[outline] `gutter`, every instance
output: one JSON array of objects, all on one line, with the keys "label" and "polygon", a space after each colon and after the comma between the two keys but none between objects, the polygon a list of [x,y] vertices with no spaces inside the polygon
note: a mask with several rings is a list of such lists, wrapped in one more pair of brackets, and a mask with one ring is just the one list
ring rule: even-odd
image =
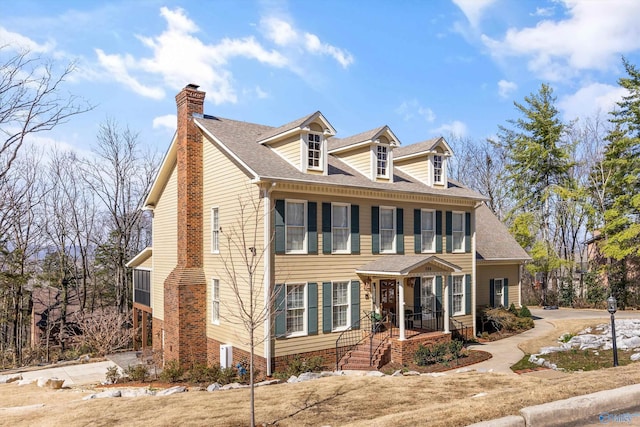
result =
[{"label": "gutter", "polygon": [[263,244],[264,250],[263,283],[264,301],[266,314],[264,324],[264,354],[266,362],[266,376],[272,376],[271,358],[272,360],[271,349],[272,340],[271,333],[272,302],[271,281],[272,274],[271,259],[272,250],[271,213],[271,193],[276,186],[276,182],[255,181],[260,187],[262,192],[263,214]]}]

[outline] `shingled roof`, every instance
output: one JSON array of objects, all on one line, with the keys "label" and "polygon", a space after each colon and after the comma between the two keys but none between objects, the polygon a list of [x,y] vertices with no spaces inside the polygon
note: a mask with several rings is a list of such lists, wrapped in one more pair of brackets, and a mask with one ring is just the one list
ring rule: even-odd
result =
[{"label": "shingled roof", "polygon": [[509,232],[505,225],[504,225],[483,202],[476,210],[476,259],[480,261],[504,260],[527,261],[532,259]]},{"label": "shingled roof", "polygon": [[272,149],[257,142],[262,139],[262,135],[270,134],[274,128],[267,126],[217,117],[205,116],[201,118],[195,118],[196,122],[215,143],[222,145],[222,149],[235,158],[246,173],[256,179],[304,182],[315,184],[322,184],[394,191],[453,197],[475,200],[485,200],[484,196],[472,190],[452,182],[448,182],[448,188],[444,189],[433,188],[394,168],[394,182],[374,182],[333,155],[328,155],[328,175],[320,175],[303,173],[278,155]]},{"label": "shingled roof", "polygon": [[427,152],[432,150],[442,138],[438,137],[424,141],[401,147],[396,148],[394,151],[394,158],[399,158],[423,152]]}]

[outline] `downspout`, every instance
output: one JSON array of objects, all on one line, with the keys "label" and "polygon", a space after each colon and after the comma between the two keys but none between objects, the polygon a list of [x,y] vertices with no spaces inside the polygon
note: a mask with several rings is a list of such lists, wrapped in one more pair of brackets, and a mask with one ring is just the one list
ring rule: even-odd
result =
[{"label": "downspout", "polygon": [[264,326],[264,352],[266,363],[266,376],[272,376],[271,357],[271,345],[272,341],[271,332],[271,323],[272,299],[271,284],[272,270],[271,266],[272,258],[272,249],[271,210],[271,192],[277,184],[273,182],[271,183],[263,183],[260,187],[262,192],[263,214],[263,246],[265,249],[263,262],[264,264],[263,279],[264,303],[266,306],[266,312]]}]

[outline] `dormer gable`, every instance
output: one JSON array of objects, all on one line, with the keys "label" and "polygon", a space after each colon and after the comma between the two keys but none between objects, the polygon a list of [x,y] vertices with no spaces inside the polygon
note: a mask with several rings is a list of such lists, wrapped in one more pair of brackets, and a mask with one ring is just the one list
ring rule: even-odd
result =
[{"label": "dormer gable", "polygon": [[337,157],[373,181],[393,182],[393,150],[400,145],[400,141],[387,125],[381,127],[360,133],[346,138],[340,139],[333,138],[329,143],[329,154]]},{"label": "dormer gable", "polygon": [[447,188],[447,163],[453,152],[451,148],[443,137],[436,138],[413,144],[400,148],[395,152],[395,165],[398,169],[422,182],[427,185],[436,188]]},{"label": "dormer gable", "polygon": [[336,131],[321,112],[317,112],[268,131],[258,136],[257,142],[268,147],[303,173],[328,174],[327,146],[327,139],[335,135]]}]

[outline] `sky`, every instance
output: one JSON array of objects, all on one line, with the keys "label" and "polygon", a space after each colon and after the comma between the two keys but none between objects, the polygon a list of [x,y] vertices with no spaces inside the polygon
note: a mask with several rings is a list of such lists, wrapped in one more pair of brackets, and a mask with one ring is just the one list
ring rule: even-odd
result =
[{"label": "sky", "polygon": [[87,153],[95,143],[99,125],[110,119],[139,133],[140,142],[162,153],[167,150],[176,127],[175,95],[190,82],[206,92],[205,114],[274,126],[278,126],[320,110],[337,131],[337,137],[345,137],[387,124],[404,146],[438,136],[455,136],[479,141],[496,135],[498,127],[519,116],[513,104],[538,91],[542,82],[551,85],[563,120],[581,119],[610,111],[623,94],[616,81],[625,75],[621,57],[640,67],[640,0],[455,0],[351,1],[267,0],[263,1],[115,0],[106,1],[38,0],[0,0],[0,45],[5,55],[23,48],[60,68],[74,61],[77,68],[65,84],[65,90],[90,102],[95,108],[46,133],[32,138],[30,143],[44,147],[55,146]]}]

